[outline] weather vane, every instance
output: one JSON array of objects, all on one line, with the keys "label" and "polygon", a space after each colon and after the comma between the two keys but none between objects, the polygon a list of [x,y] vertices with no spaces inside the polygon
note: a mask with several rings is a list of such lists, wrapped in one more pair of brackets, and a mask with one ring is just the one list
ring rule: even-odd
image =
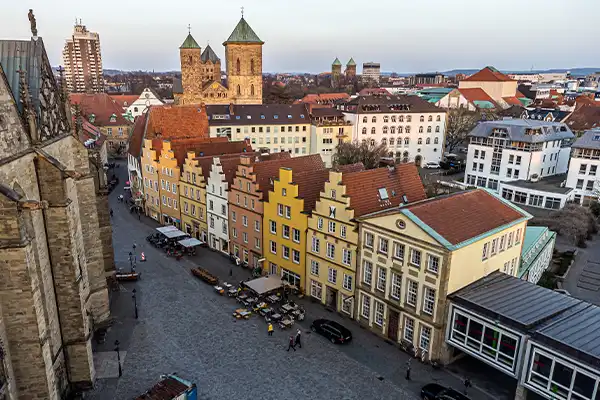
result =
[{"label": "weather vane", "polygon": [[188,33],[191,34],[191,26],[192,25],[188,24]]},{"label": "weather vane", "polygon": [[241,15],[243,19],[244,16],[244,8],[242,5],[241,10]]}]

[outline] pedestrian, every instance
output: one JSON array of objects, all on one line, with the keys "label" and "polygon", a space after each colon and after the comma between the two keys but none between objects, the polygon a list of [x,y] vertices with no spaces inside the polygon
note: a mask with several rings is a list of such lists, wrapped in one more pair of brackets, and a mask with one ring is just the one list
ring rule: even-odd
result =
[{"label": "pedestrian", "polygon": [[138,210],[138,220],[141,221],[141,214]]},{"label": "pedestrian", "polygon": [[464,387],[465,385],[464,394],[467,395],[468,389],[469,388],[472,386],[470,379],[467,376],[464,381]]},{"label": "pedestrian", "polygon": [[295,346],[299,346],[297,347],[302,348],[301,341],[301,331],[302,330],[298,329],[296,334],[295,341]]},{"label": "pedestrian", "polygon": [[290,335],[289,338],[289,342],[287,350],[289,353],[290,348],[294,350],[295,353],[296,349],[295,348],[294,337]]},{"label": "pedestrian", "polygon": [[135,242],[134,241],[132,248],[133,247],[134,252],[136,248],[137,247]]},{"label": "pedestrian", "polygon": [[273,334],[274,329],[272,323],[269,323],[268,326],[268,336],[272,336]]},{"label": "pedestrian", "polygon": [[230,266],[229,275],[231,278],[233,275],[233,270]]},{"label": "pedestrian", "polygon": [[110,217],[113,217],[113,210],[111,207],[110,212]]},{"label": "pedestrian", "polygon": [[411,359],[409,358],[406,363],[406,380],[411,380]]}]

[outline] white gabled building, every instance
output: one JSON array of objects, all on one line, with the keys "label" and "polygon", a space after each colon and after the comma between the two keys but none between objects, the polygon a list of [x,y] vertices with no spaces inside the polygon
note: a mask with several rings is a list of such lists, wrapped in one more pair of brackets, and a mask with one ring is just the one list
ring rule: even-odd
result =
[{"label": "white gabled building", "polygon": [[444,139],[446,124],[446,111],[416,96],[380,94],[374,94],[367,96],[359,96],[338,107],[352,124],[352,139],[360,142],[367,141],[386,144],[390,157],[394,157],[397,161],[406,162],[413,161],[418,165],[422,165],[427,162],[439,162],[443,154]]},{"label": "white gabled building", "polygon": [[600,129],[592,129],[584,133],[572,146],[572,151],[567,179],[566,186],[574,189],[573,197],[573,201],[577,203],[586,205],[592,200],[597,200],[600,194],[600,183],[598,179],[600,175]]},{"label": "white gabled building", "polygon": [[158,106],[164,104],[153,90],[149,88],[145,88],[138,98],[131,104],[127,108],[125,114],[129,114],[134,118],[141,115],[146,112],[152,106]]}]

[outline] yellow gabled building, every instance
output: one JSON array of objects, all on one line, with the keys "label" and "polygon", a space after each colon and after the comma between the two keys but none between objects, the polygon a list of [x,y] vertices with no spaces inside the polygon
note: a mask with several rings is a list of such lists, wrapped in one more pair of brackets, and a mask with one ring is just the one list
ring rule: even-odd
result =
[{"label": "yellow gabled building", "polygon": [[180,201],[181,209],[182,229],[187,233],[200,240],[206,242],[208,229],[206,215],[206,185],[200,161],[196,156],[195,152],[188,152],[182,166],[182,171],[180,181]]},{"label": "yellow gabled building", "polygon": [[[416,167],[412,164],[400,164],[393,169],[383,168],[350,172],[331,172],[308,223],[306,256],[307,293],[316,300],[337,311],[353,316],[354,312],[354,296],[356,287],[357,249],[359,242],[357,218],[368,213],[398,206],[407,201],[417,201],[425,199],[426,195]],[[354,170],[349,166],[345,166],[345,170]]]},{"label": "yellow gabled building", "polygon": [[314,207],[317,198],[329,174],[327,170],[322,170],[301,172],[294,172],[289,168],[280,168],[278,178],[274,179],[273,186],[269,192],[268,201],[264,203],[263,236],[265,265],[269,273],[278,275],[302,291],[306,291],[305,267],[306,263],[306,234],[309,216]]}]

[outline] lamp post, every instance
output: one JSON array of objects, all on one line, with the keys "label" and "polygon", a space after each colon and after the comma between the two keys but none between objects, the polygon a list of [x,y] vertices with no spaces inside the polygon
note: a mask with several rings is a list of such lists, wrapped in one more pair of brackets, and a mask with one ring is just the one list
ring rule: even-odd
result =
[{"label": "lamp post", "polygon": [[120,358],[120,353],[119,344],[120,344],[118,340],[115,340],[115,350],[117,354],[118,368],[118,376],[121,377],[122,375],[122,370]]},{"label": "lamp post", "polygon": [[137,302],[136,293],[136,289],[134,288],[132,292],[133,292],[132,298],[134,303],[135,319],[138,319],[138,311]]}]

